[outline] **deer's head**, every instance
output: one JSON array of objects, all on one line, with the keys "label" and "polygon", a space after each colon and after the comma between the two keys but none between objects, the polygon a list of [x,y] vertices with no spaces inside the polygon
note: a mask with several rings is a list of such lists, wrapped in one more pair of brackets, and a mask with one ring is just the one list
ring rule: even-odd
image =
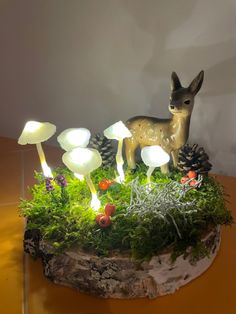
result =
[{"label": "deer's head", "polygon": [[184,86],[183,88],[180,81],[176,73],[174,72],[172,73],[171,80],[172,80],[171,85],[171,90],[172,90],[170,98],[169,111],[174,115],[184,116],[188,116],[191,114],[194,104],[194,98],[200,89],[203,81],[204,75],[204,71],[201,71],[186,89]]}]

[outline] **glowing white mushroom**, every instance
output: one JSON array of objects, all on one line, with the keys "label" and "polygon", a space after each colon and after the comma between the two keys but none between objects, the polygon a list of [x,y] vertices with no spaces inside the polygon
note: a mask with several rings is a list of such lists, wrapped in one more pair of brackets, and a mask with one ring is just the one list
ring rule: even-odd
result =
[{"label": "glowing white mushroom", "polygon": [[47,164],[44,152],[41,143],[49,139],[56,131],[56,126],[48,122],[47,122],[28,121],[25,126],[17,142],[21,145],[32,144],[36,144],[36,146],[38,153],[42,169],[45,177],[53,177],[50,167]]},{"label": "glowing white mushroom", "polygon": [[149,168],[147,172],[147,180],[149,184],[150,182],[150,178],[153,172],[156,167],[159,167],[169,162],[170,158],[169,154],[168,154],[158,145],[155,145],[151,146],[147,146],[141,149],[141,157],[143,161]]},{"label": "glowing white mushroom", "polygon": [[80,175],[84,175],[86,181],[90,189],[92,196],[91,204],[91,208],[95,210],[99,209],[101,206],[101,204],[97,196],[96,190],[90,176],[90,173],[101,166],[102,162],[102,160],[101,156],[97,150],[90,148],[85,148],[77,147],[63,154],[62,159],[65,165],[73,172]]},{"label": "glowing white mushroom", "polygon": [[117,169],[119,176],[116,180],[119,182],[123,182],[125,178],[123,167],[124,162],[123,158],[122,153],[123,142],[124,138],[131,137],[132,135],[128,128],[125,125],[122,121],[120,121],[110,126],[110,127],[104,130],[104,135],[109,139],[113,139],[118,140],[118,147],[116,157]]},{"label": "glowing white mushroom", "polygon": [[[73,148],[80,147],[87,147],[88,144],[91,136],[91,134],[89,130],[85,128],[70,128],[65,130],[57,137],[57,141],[58,141],[62,149],[66,151],[72,150]],[[83,180],[85,176],[74,173],[75,177],[79,179],[79,180]]]},{"label": "glowing white mushroom", "polygon": [[63,150],[68,151],[74,148],[79,147],[87,147],[88,144],[91,136],[91,134],[89,130],[85,128],[71,128],[64,130],[57,138],[57,140],[59,143],[62,149],[65,149]]}]

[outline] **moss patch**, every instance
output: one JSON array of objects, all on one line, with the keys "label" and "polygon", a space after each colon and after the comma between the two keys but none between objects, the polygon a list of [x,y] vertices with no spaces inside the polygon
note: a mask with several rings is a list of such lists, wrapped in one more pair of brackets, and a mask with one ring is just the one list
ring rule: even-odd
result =
[{"label": "moss patch", "polygon": [[[100,168],[92,173],[92,179],[97,189],[103,208],[108,203],[116,204],[116,211],[112,218],[112,224],[106,228],[100,228],[95,221],[96,213],[89,207],[90,201],[90,192],[85,181],[78,181],[71,172],[63,168],[56,169],[54,175],[65,175],[68,185],[62,189],[56,182],[52,183],[54,190],[50,192],[46,190],[45,181],[40,173],[36,173],[37,184],[31,188],[32,200],[21,200],[20,207],[22,215],[27,218],[27,229],[39,229],[43,237],[51,242],[58,251],[75,246],[94,252],[98,255],[103,255],[107,256],[115,252],[131,252],[132,256],[139,259],[147,259],[167,249],[173,249],[173,258],[184,253],[189,245],[193,247],[194,256],[203,254],[207,255],[207,251],[199,245],[202,234],[211,228],[219,224],[232,224],[232,215],[225,205],[225,196],[222,186],[214,179],[210,177],[204,178],[201,188],[189,190],[182,199],[183,209],[173,205],[167,210],[171,215],[166,215],[165,219],[151,211],[140,214],[128,211],[130,204],[132,186],[131,182],[137,177],[141,187],[146,181],[146,166],[140,163],[135,173],[126,170],[126,185],[121,185],[116,183],[111,185],[107,191],[100,190],[98,184],[103,179],[114,179],[116,175],[113,168]],[[169,176],[162,174],[159,170],[155,170],[152,179],[154,183],[166,185],[172,182],[179,182],[182,174],[174,169]],[[187,214],[186,203],[194,201],[195,210]],[[180,196],[176,192],[176,199]],[[176,226],[177,224],[179,233],[177,231]]]}]

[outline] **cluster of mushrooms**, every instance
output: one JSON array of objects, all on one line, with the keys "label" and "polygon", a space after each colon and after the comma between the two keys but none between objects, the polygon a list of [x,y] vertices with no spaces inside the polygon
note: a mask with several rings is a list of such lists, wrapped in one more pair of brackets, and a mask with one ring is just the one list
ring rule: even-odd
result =
[{"label": "cluster of mushrooms", "polygon": [[[91,192],[92,197],[90,207],[97,211],[101,206],[100,200],[98,198],[96,190],[90,176],[90,173],[101,166],[102,160],[100,153],[95,149],[86,147],[88,146],[91,135],[90,131],[85,128],[70,128],[63,131],[57,138],[58,141],[61,147],[65,152],[62,157],[63,162],[74,174],[80,180],[85,179]],[[35,144],[37,149],[43,173],[46,178],[53,178],[52,172],[46,161],[45,155],[41,143],[46,141],[56,133],[56,126],[48,122],[28,121],[25,126],[18,140],[19,145]],[[119,183],[123,183],[125,180],[125,175],[123,169],[124,160],[122,154],[123,142],[124,138],[131,137],[132,134],[122,121],[119,121],[104,130],[104,135],[109,139],[114,139],[118,141],[118,147],[116,157],[117,171],[119,176],[115,179]],[[169,161],[169,155],[159,146],[156,145],[152,146],[146,146],[141,151],[141,156],[144,163],[149,167],[147,173],[147,180],[150,184],[150,178],[152,173],[155,168],[161,166]]]}]

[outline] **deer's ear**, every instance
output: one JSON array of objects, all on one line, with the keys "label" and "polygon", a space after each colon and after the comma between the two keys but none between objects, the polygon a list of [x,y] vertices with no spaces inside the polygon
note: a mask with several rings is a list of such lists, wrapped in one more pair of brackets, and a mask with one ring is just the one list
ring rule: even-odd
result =
[{"label": "deer's ear", "polygon": [[189,86],[189,91],[195,96],[197,94],[201,87],[203,82],[204,76],[204,71],[201,71],[191,83]]},{"label": "deer's ear", "polygon": [[176,73],[177,72],[172,72],[171,79],[171,90],[173,91],[178,89],[182,87],[181,83],[180,82],[179,78]]}]

